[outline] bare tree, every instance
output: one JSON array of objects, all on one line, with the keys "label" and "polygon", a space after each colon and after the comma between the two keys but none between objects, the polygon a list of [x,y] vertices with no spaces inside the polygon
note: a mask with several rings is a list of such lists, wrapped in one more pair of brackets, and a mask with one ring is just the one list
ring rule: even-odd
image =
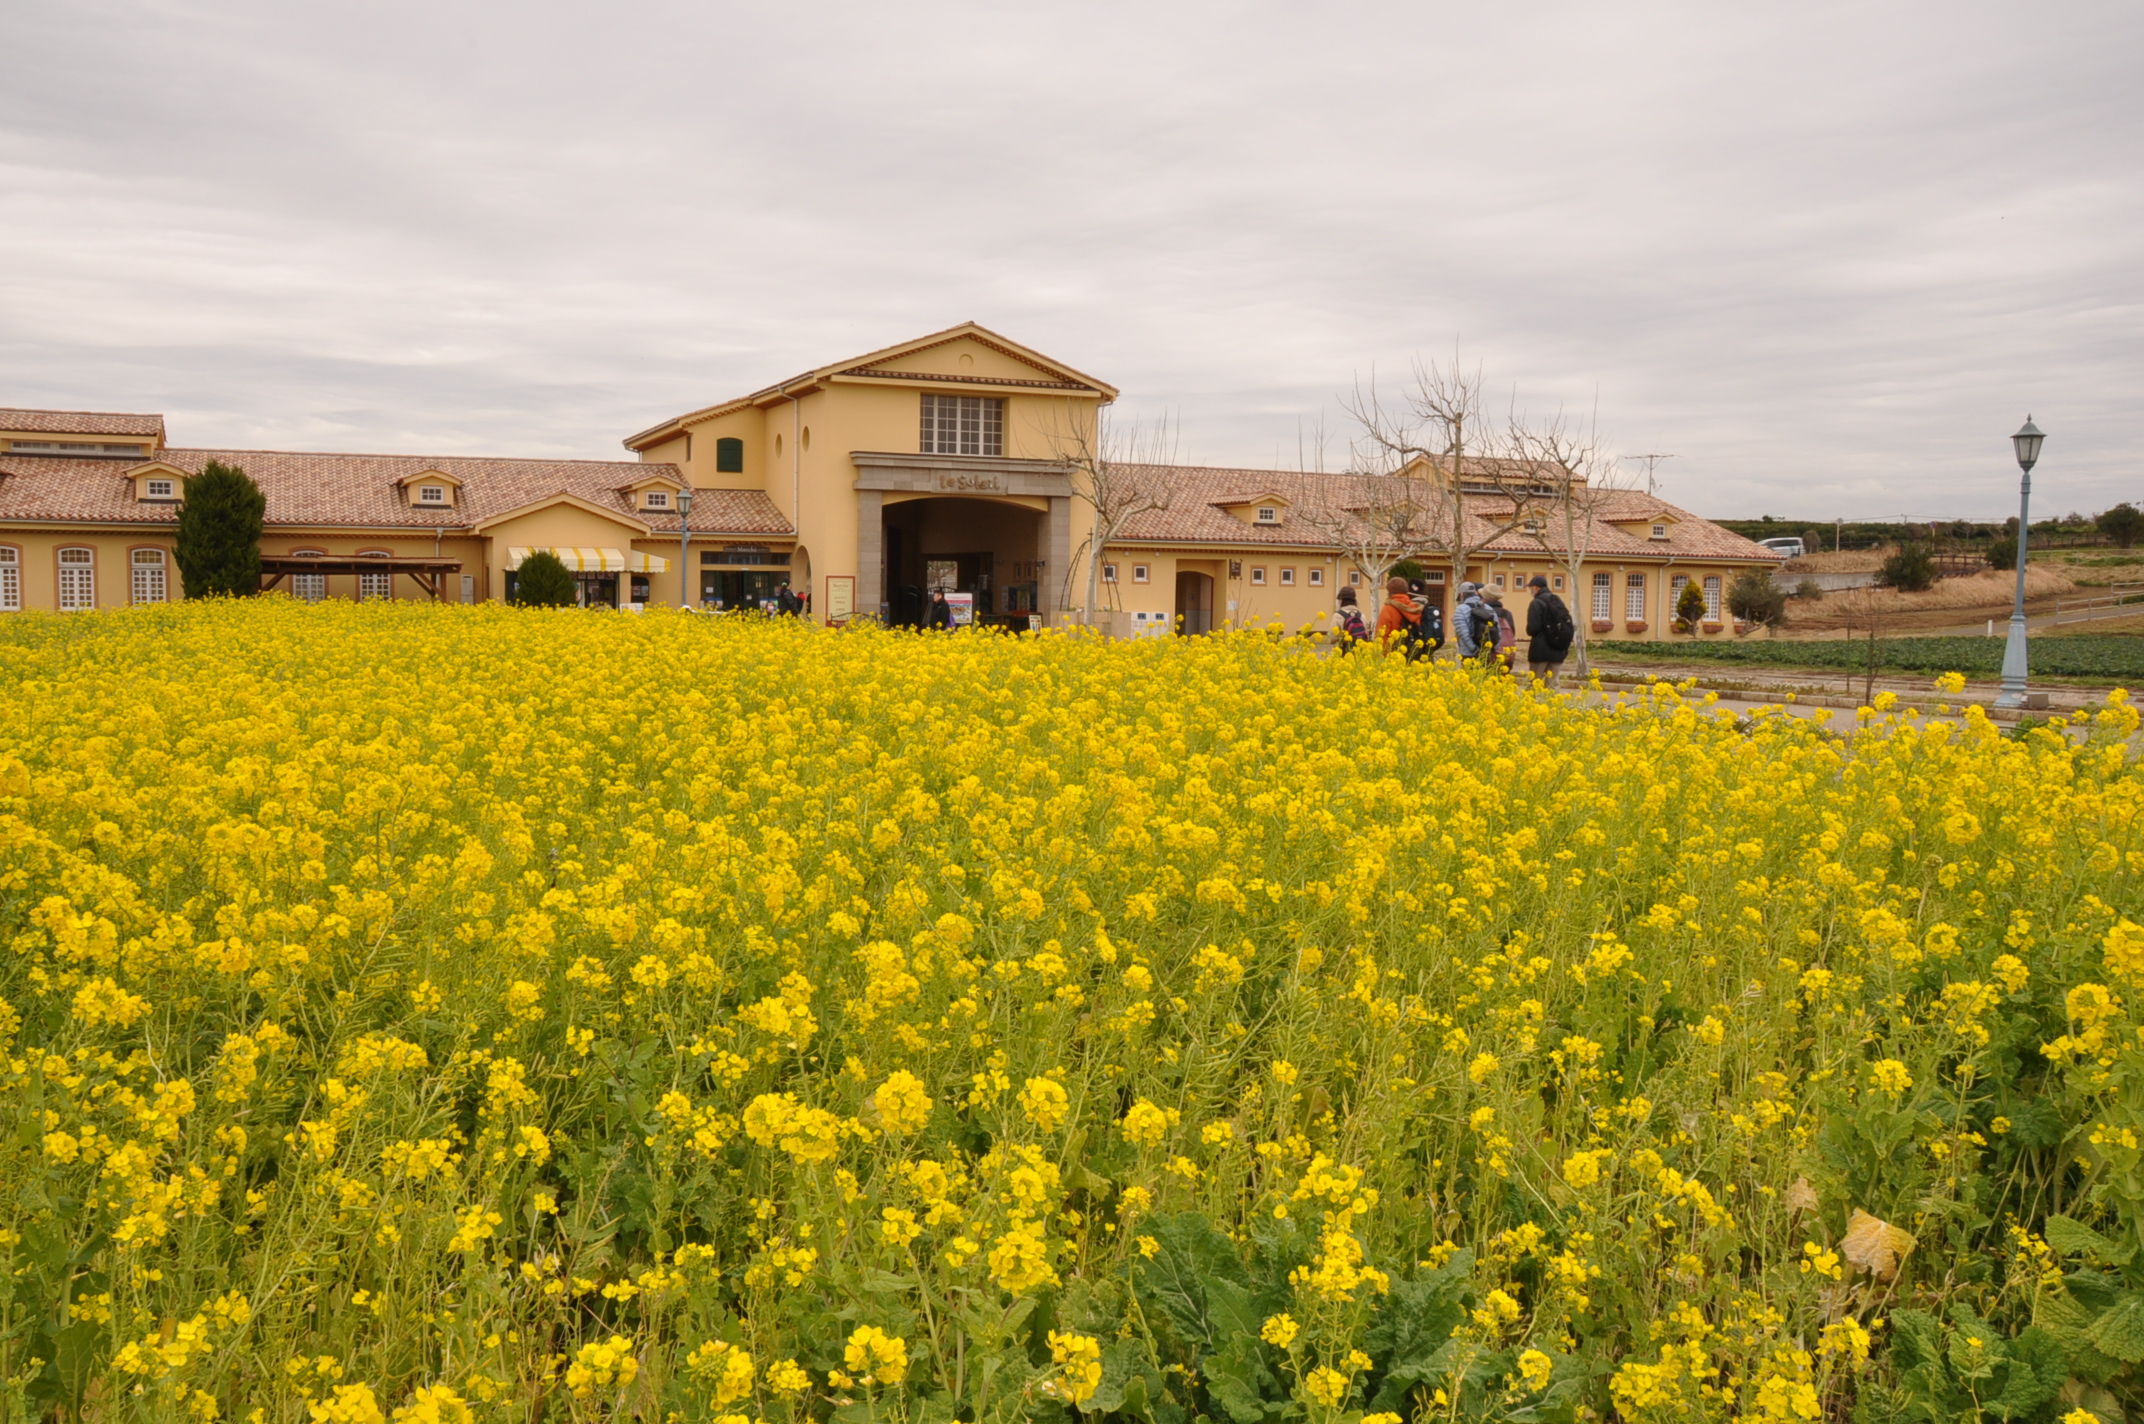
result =
[{"label": "bare tree", "polygon": [[1174,419],[1165,414],[1148,423],[1113,420],[1106,406],[1085,421],[1077,411],[1067,410],[1067,418],[1054,422],[1048,436],[1053,458],[1066,468],[1074,497],[1089,507],[1094,516],[1089,536],[1071,556],[1063,586],[1065,600],[1069,602],[1074,572],[1086,563],[1086,590],[1081,612],[1085,622],[1092,627],[1099,606],[1103,556],[1107,547],[1134,518],[1169,509],[1175,488],[1168,470],[1177,460],[1177,431]]},{"label": "bare tree", "polygon": [[1466,579],[1468,563],[1476,552],[1517,525],[1515,518],[1481,535],[1470,522],[1470,483],[1479,487],[1481,460],[1476,448],[1483,446],[1481,403],[1482,378],[1479,367],[1467,371],[1456,353],[1450,364],[1416,361],[1411,388],[1395,403],[1388,403],[1377,388],[1374,373],[1367,391],[1359,382],[1345,406],[1361,432],[1355,444],[1356,463],[1368,475],[1406,479],[1417,487],[1423,529],[1420,550],[1440,552],[1451,561],[1454,582]]},{"label": "bare tree", "polygon": [[1309,497],[1294,515],[1370,580],[1373,617],[1383,601],[1386,580],[1395,564],[1431,551],[1432,516],[1440,499],[1432,482],[1405,474],[1310,475],[1302,482]]},{"label": "bare tree", "polygon": [[[1560,409],[1547,420],[1533,421],[1514,410],[1500,439],[1502,460],[1495,462],[1497,484],[1507,492],[1517,526],[1564,574],[1571,601],[1576,602],[1585,586],[1584,570],[1608,505],[1620,494],[1620,463],[1608,449],[1593,420],[1581,432]],[[1588,674],[1586,643],[1589,621],[1572,609],[1579,676]]]}]

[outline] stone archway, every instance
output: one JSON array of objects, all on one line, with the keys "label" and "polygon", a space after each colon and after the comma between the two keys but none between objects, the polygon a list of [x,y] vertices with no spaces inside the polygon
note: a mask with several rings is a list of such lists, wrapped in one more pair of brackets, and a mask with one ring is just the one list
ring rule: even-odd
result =
[{"label": "stone archway", "polygon": [[[891,621],[900,613],[901,594],[908,582],[889,577],[889,552],[897,573],[913,571],[926,554],[921,544],[943,542],[926,532],[934,523],[930,509],[897,514],[903,504],[941,505],[940,513],[952,518],[965,509],[969,526],[990,540],[992,616],[1007,617],[1001,594],[1011,584],[1034,584],[1036,609],[1051,626],[1062,620],[1063,588],[1071,559],[1072,489],[1066,469],[1058,462],[991,457],[855,452],[857,504],[857,591],[859,607]],[[938,552],[980,557],[987,550],[941,547]],[[995,566],[999,559],[1019,567],[1011,580]],[[987,516],[976,515],[977,506],[995,511]],[[1016,555],[1030,547],[1034,552],[1024,559]],[[897,529],[901,539],[888,538]]]}]

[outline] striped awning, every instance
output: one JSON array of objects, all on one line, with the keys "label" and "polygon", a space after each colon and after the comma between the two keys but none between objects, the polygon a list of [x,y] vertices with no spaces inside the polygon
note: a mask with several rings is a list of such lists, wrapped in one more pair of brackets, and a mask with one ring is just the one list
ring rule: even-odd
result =
[{"label": "striped awning", "polygon": [[622,551],[615,548],[567,547],[530,547],[512,546],[508,551],[507,569],[516,571],[531,554],[542,552],[554,554],[571,571],[587,573],[613,573],[629,571],[639,573],[659,573],[668,571],[669,563],[665,558],[636,551]]}]

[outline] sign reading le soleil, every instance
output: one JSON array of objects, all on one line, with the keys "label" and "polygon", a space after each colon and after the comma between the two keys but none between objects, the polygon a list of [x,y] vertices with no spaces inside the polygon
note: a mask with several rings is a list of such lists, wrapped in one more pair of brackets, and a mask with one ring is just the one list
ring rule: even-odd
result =
[{"label": "sign reading le soleil", "polygon": [[956,493],[985,493],[1002,494],[1005,488],[1003,477],[997,474],[959,471],[941,470],[936,473],[936,488],[939,492]]}]

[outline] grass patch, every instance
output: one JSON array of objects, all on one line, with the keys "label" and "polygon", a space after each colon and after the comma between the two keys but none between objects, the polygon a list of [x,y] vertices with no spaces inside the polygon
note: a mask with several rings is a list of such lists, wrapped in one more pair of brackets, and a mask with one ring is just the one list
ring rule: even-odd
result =
[{"label": "grass patch", "polygon": [[[1867,667],[1868,644],[1860,639],[1816,642],[1780,641],[1661,643],[1612,640],[1588,645],[1590,654],[1601,661],[1717,663],[1728,666],[1778,667],[1857,671]],[[2034,675],[2120,679],[2144,678],[2144,637],[2095,635],[2037,637],[2031,641],[2031,667]],[[1980,637],[1927,637],[1878,640],[1879,672],[1925,672],[2000,673],[2005,639]]]}]

